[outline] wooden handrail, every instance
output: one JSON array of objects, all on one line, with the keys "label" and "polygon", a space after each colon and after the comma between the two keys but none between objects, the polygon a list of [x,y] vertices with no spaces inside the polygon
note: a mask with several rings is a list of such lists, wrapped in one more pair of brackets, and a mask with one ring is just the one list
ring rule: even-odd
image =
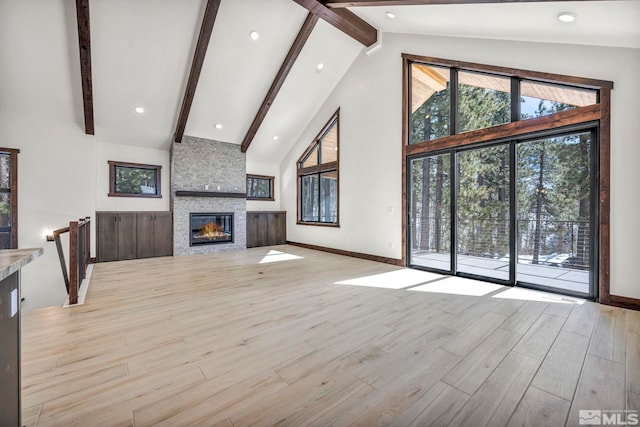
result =
[{"label": "wooden handrail", "polygon": [[[77,304],[78,300],[78,292],[81,285],[82,281],[86,276],[86,272],[90,257],[90,217],[81,218],[77,221],[71,221],[68,226],[54,231],[53,235],[56,245],[67,292],[69,296],[69,304]],[[67,274],[66,263],[60,237],[60,235],[69,232],[69,271]]]},{"label": "wooden handrail", "polygon": [[57,229],[59,230],[54,230],[53,233],[54,239],[55,237],[70,231],[70,227],[64,227],[66,228]]}]

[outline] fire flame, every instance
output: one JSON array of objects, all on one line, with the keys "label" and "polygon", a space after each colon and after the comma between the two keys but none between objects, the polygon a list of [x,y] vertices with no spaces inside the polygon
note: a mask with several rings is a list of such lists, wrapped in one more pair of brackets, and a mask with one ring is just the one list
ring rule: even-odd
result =
[{"label": "fire flame", "polygon": [[212,239],[217,238],[226,238],[227,234],[223,232],[222,226],[216,223],[212,222],[204,225],[200,229],[200,233],[195,237],[202,238],[208,238]]}]

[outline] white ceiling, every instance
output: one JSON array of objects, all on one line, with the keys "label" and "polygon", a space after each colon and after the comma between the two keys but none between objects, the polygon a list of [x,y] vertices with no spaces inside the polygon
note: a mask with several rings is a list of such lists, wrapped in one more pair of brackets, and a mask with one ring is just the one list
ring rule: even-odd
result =
[{"label": "white ceiling", "polygon": [[[92,71],[96,136],[101,141],[167,149],[171,145],[205,5],[205,0],[91,0]],[[222,0],[185,133],[190,135],[240,144],[307,14],[306,10],[291,0]],[[600,1],[377,7],[351,8],[380,31],[598,45],[640,48],[640,0]],[[0,113],[12,112],[72,123],[83,129],[82,104],[74,1],[68,0],[0,0]],[[253,160],[266,163],[279,163],[358,55],[363,51],[363,46],[320,19],[248,150]],[[579,19],[571,24],[561,24],[555,17],[564,9],[576,13]],[[251,30],[259,31],[260,38],[253,42],[248,35]],[[134,106],[143,106],[147,112],[141,115],[133,111]],[[319,61],[326,65],[320,73],[315,67]],[[387,10],[396,14],[394,21],[386,17]],[[223,124],[222,129],[215,129],[215,123]]]},{"label": "white ceiling", "polygon": [[[528,41],[640,48],[640,0],[628,0],[626,1],[572,1],[508,3],[496,4],[472,4],[382,7],[359,7],[350,9],[381,31],[388,32]],[[569,23],[560,22],[557,17],[560,12],[571,12],[577,15],[576,21]],[[389,19],[386,15],[386,11],[395,14],[395,19]]]}]

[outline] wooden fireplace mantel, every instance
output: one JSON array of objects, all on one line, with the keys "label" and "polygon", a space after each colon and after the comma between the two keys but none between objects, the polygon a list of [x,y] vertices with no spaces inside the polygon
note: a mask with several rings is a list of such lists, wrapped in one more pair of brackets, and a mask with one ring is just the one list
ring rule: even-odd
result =
[{"label": "wooden fireplace mantel", "polygon": [[246,193],[234,192],[222,192],[200,191],[176,191],[175,194],[178,197],[203,197],[226,198],[246,198]]}]

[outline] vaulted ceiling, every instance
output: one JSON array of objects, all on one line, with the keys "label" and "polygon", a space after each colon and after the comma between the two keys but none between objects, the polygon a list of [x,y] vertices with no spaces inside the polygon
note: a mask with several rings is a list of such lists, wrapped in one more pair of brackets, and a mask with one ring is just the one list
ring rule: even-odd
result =
[{"label": "vaulted ceiling", "polygon": [[[220,0],[203,62],[184,128],[184,134],[245,145],[253,157],[264,162],[279,162],[356,58],[374,41],[366,25],[383,32],[424,34],[640,48],[640,2],[636,0],[617,1],[501,2],[474,5],[472,0],[434,0],[460,4],[401,5],[397,3],[425,3],[429,1],[325,1],[327,7],[316,0]],[[174,140],[207,0],[89,0],[91,79],[94,133],[100,141],[167,149]],[[72,0],[0,0],[0,114],[10,111],[74,123],[84,131],[85,125],[76,7]],[[298,50],[294,49],[299,32],[312,13],[319,17]],[[559,23],[556,15],[567,9],[580,17],[570,25]],[[358,6],[347,9],[336,7],[357,2]],[[135,113],[134,107],[144,107],[144,114]],[[260,36],[255,40],[249,37],[253,30]],[[265,103],[266,94],[276,95]]]}]

